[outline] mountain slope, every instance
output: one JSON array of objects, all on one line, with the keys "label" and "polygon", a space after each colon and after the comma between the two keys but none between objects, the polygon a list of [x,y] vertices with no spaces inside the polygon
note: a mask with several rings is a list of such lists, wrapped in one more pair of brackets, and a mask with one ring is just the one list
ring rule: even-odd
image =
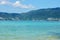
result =
[{"label": "mountain slope", "polygon": [[58,7],[56,8],[51,8],[43,9],[33,10],[29,12],[25,13],[19,13],[21,14],[15,13],[10,13],[0,12],[0,20],[60,20],[60,8]]}]

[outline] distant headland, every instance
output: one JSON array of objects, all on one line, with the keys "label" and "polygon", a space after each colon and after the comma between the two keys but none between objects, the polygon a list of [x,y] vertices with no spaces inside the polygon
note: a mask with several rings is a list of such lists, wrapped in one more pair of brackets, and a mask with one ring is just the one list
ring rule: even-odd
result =
[{"label": "distant headland", "polygon": [[55,21],[60,21],[60,7],[55,7],[57,8],[50,8],[42,9],[34,10],[24,13],[10,13],[0,12],[0,20],[42,20]]}]

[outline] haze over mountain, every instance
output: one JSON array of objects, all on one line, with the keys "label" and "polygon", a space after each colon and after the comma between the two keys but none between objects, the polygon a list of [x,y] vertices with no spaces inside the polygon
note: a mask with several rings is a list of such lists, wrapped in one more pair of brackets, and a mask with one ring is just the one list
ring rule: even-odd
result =
[{"label": "haze over mountain", "polygon": [[58,8],[50,8],[42,9],[34,10],[24,13],[10,13],[0,12],[0,20],[60,20],[60,7],[56,7]]}]

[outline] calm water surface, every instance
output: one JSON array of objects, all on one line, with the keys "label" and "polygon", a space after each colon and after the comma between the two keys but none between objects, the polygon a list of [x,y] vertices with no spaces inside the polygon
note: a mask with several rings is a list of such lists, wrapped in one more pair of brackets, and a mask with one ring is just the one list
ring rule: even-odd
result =
[{"label": "calm water surface", "polygon": [[60,21],[0,21],[0,40],[60,40]]}]

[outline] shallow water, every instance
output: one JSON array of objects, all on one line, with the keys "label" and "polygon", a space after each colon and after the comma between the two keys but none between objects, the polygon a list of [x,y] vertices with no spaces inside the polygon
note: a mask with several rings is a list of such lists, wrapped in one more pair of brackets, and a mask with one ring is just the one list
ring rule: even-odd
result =
[{"label": "shallow water", "polygon": [[60,21],[0,21],[0,40],[60,40]]}]

